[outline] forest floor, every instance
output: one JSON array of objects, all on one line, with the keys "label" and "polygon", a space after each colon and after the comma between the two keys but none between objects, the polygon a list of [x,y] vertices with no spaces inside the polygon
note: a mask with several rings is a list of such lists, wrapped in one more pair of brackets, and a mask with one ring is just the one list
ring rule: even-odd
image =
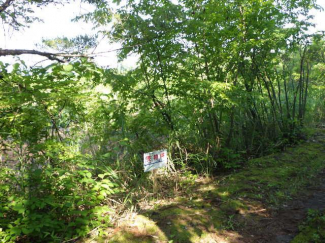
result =
[{"label": "forest floor", "polygon": [[[162,187],[157,195],[151,195],[150,199],[139,201],[137,209],[122,216],[115,223],[114,227],[108,229],[105,236],[93,236],[83,242],[166,242],[170,243],[183,242],[207,243],[220,242],[246,242],[276,242],[280,243],[291,242],[299,243],[316,242],[325,242],[325,217],[316,210],[321,211],[325,209],[325,129],[317,129],[307,141],[281,152],[249,161],[248,165],[239,171],[226,175],[214,177],[200,177],[189,174],[173,179],[161,175],[160,183],[168,186]],[[176,181],[173,185],[172,181]]]}]

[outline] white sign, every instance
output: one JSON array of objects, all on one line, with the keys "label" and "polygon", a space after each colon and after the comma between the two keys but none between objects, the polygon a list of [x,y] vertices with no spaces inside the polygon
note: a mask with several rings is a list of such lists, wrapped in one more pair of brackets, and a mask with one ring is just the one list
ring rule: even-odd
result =
[{"label": "white sign", "polygon": [[146,172],[163,167],[167,165],[167,150],[165,149],[166,150],[152,151],[154,152],[144,153],[144,172]]}]

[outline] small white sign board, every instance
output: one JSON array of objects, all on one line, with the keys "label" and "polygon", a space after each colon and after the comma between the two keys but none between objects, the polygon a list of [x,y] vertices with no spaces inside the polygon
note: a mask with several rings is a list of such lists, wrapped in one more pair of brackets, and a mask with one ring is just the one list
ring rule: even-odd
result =
[{"label": "small white sign board", "polygon": [[152,151],[154,152],[144,153],[144,172],[146,172],[163,167],[167,165],[167,150],[165,149],[166,150]]}]

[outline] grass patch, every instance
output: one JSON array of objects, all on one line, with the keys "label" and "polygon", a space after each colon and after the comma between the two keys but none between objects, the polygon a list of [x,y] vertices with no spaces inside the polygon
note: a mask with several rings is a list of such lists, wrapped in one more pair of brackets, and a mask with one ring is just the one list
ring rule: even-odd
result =
[{"label": "grass patch", "polygon": [[318,243],[325,242],[325,214],[319,211],[315,210],[309,210],[307,220],[299,227],[300,231],[300,233],[293,239],[292,243]]}]

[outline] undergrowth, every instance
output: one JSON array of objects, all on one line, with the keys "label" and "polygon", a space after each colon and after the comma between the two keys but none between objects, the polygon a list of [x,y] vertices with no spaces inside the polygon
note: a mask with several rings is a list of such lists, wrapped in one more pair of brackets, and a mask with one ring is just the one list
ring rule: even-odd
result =
[{"label": "undergrowth", "polygon": [[324,162],[325,158],[323,151],[322,136],[316,141],[308,141],[280,152],[256,159],[250,160],[246,167],[238,171],[226,175],[212,176],[201,176],[187,171],[183,173],[167,173],[162,170],[158,178],[160,186],[157,194],[152,192],[152,187],[147,187],[141,194],[131,195],[133,205],[137,205],[129,214],[119,221],[112,230],[108,230],[107,237],[95,238],[100,242],[104,241],[113,242],[200,242],[218,241],[227,231],[236,232],[245,226],[247,220],[259,221],[266,217],[267,207],[280,207],[288,201],[302,194],[308,185],[317,184],[317,175],[325,166]]},{"label": "undergrowth", "polygon": [[299,227],[300,233],[293,239],[292,243],[318,243],[325,242],[325,216],[324,212],[323,212],[316,210],[309,209],[307,218],[305,222]]}]

